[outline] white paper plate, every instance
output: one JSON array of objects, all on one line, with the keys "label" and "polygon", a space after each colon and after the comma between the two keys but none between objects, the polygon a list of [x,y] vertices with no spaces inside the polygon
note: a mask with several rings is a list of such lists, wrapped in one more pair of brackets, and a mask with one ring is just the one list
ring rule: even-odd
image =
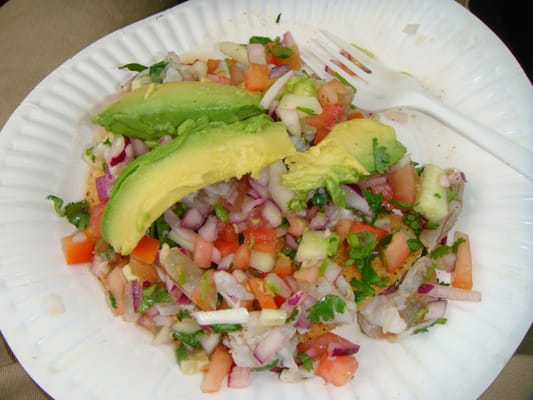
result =
[{"label": "white paper plate", "polygon": [[[92,132],[87,118],[105,97],[114,94],[129,74],[115,67],[128,62],[151,63],[163,57],[169,49],[180,53],[199,48],[209,49],[216,40],[246,40],[251,34],[275,36],[289,29],[303,48],[311,44],[318,28],[326,28],[370,50],[397,69],[413,73],[446,102],[533,150],[533,94],[530,82],[507,49],[490,30],[453,1],[408,0],[306,1],[293,0],[263,1],[196,1],[187,3],[116,32],[91,45],[61,66],[33,90],[6,124],[0,136],[0,322],[2,331],[26,371],[56,399],[200,399],[200,376],[182,376],[169,348],[152,346],[150,335],[111,315],[98,283],[84,267],[66,267],[60,248],[60,239],[72,229],[57,217],[45,196],[53,192],[68,200],[79,200],[84,192],[86,167],[80,155]],[[361,365],[353,381],[340,389],[326,385],[318,378],[295,384],[283,384],[271,373],[254,375],[250,389],[225,390],[206,399],[397,399],[418,398],[474,399],[482,393],[508,361],[533,319],[532,225],[533,221],[533,184],[439,123],[410,111],[408,123],[392,123],[416,160],[463,168],[468,178],[465,208],[458,227],[471,235],[475,265],[475,288],[484,294],[480,304],[450,303],[447,325],[393,344],[363,337],[356,328],[341,331],[361,344],[358,359]],[[408,34],[407,24],[418,29]]]}]

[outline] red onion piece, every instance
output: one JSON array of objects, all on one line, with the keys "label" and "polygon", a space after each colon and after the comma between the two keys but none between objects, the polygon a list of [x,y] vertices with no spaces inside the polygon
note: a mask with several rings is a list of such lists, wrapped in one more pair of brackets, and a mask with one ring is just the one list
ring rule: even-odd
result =
[{"label": "red onion piece", "polygon": [[262,217],[270,223],[272,227],[276,228],[281,224],[282,220],[282,215],[281,211],[273,201],[267,200],[264,204],[261,213]]},{"label": "red onion piece", "polygon": [[105,171],[106,170],[105,174],[96,178],[95,181],[98,197],[100,201],[104,201],[108,200],[114,181],[114,179],[106,165]]},{"label": "red onion piece", "polygon": [[215,241],[217,237],[217,217],[212,215],[208,217],[204,224],[202,225],[198,231],[198,234],[205,240],[211,242]]},{"label": "red onion piece", "polygon": [[341,185],[344,192],[347,206],[361,212],[366,215],[372,215],[372,212],[368,203],[366,199],[359,193],[351,187],[347,185]]},{"label": "red onion piece", "polygon": [[133,280],[135,281],[132,281],[131,287],[133,298],[133,308],[135,312],[137,312],[142,300],[142,292],[139,284],[137,280]]},{"label": "red onion piece", "polygon": [[329,344],[327,348],[328,354],[331,356],[335,356],[350,355],[355,354],[359,351],[360,345],[352,343],[348,343],[343,341],[341,342],[334,342]]},{"label": "red onion piece", "polygon": [[198,208],[194,207],[195,208],[190,208],[185,211],[181,219],[181,226],[188,229],[197,229],[201,227],[204,222],[204,218],[202,214]]},{"label": "red onion piece", "polygon": [[130,138],[131,142],[133,151],[133,154],[137,157],[144,154],[148,152],[148,150],[149,150],[144,141],[138,138]]},{"label": "red onion piece", "polygon": [[287,64],[281,64],[283,65],[274,66],[269,72],[269,79],[270,79],[274,80],[279,78],[291,70],[290,66]]},{"label": "red onion piece", "polygon": [[269,360],[273,356],[287,343],[290,338],[284,332],[281,328],[274,328],[269,330],[266,334],[256,346],[253,352],[254,357],[262,364]]},{"label": "red onion piece", "polygon": [[418,289],[418,293],[421,294],[427,294],[433,289],[434,285],[430,284],[422,283]]},{"label": "red onion piece", "polygon": [[248,44],[247,47],[247,55],[248,61],[249,63],[260,64],[266,64],[266,55],[265,48],[262,44],[256,43],[252,43],[254,44]]},{"label": "red onion piece", "polygon": [[286,300],[287,304],[291,306],[295,306],[298,305],[298,304],[303,297],[305,293],[301,290],[292,295]]},{"label": "red onion piece", "polygon": [[291,32],[289,30],[282,35],[282,39],[280,43],[283,46],[285,46],[289,47],[295,45],[295,40]]}]

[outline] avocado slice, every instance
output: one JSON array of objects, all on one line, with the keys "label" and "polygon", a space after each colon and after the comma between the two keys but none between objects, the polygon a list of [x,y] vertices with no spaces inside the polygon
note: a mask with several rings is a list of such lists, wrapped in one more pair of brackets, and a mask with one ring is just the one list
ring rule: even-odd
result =
[{"label": "avocado slice", "polygon": [[256,175],[264,167],[295,152],[295,148],[289,138],[286,129],[282,123],[272,121],[269,116],[264,114],[227,125],[221,122],[213,122],[190,128],[172,140],[139,157],[127,165],[113,186],[110,198],[105,208],[102,221],[102,236],[117,252],[125,255],[131,252],[153,222],[168,208],[187,195],[200,189],[205,186],[249,173]]},{"label": "avocado slice", "polygon": [[180,81],[160,84],[154,84],[141,87],[123,95],[93,118],[93,122],[114,133],[146,140],[154,140],[166,135],[177,136],[179,127],[184,120],[206,118],[211,121],[219,121],[229,123],[245,119],[264,112],[263,108],[259,105],[260,95],[241,88],[208,81]]},{"label": "avocado slice", "polygon": [[395,132],[392,127],[371,119],[353,119],[335,125],[326,138],[306,151],[291,155],[285,160],[289,171],[282,176],[282,183],[288,188],[294,191],[307,191],[323,187],[327,189],[334,203],[341,207],[345,205],[344,193],[338,184],[343,183],[355,183],[362,177],[378,172],[376,168],[375,148],[376,144],[380,149],[381,155],[386,154],[386,160],[380,159],[381,167],[387,167],[394,164],[402,158],[406,152],[405,146],[397,141]]}]

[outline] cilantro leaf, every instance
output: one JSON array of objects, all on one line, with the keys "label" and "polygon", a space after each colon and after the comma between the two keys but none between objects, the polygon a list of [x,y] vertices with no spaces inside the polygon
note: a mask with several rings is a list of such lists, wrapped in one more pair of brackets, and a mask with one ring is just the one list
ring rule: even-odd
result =
[{"label": "cilantro leaf", "polygon": [[210,325],[211,330],[215,333],[220,333],[233,332],[238,331],[242,329],[242,325],[240,324],[213,324],[215,325]]},{"label": "cilantro leaf", "polygon": [[375,163],[375,170],[379,173],[385,173],[387,169],[390,164],[390,155],[386,151],[386,146],[379,146],[377,138],[373,138],[373,152]]},{"label": "cilantro leaf", "polygon": [[70,223],[75,226],[78,230],[82,230],[86,229],[89,225],[90,216],[89,211],[89,205],[87,201],[83,200],[76,202],[71,202],[63,207],[63,200],[57,196],[53,195],[48,195],[46,199],[53,201],[55,210],[57,214],[61,217],[65,217],[68,221]]},{"label": "cilantro leaf", "polygon": [[438,324],[439,324],[443,325],[447,323],[447,319],[445,318],[439,318],[429,325],[425,326],[421,328],[415,329],[412,334],[414,335],[416,334],[425,333],[429,332],[429,328],[430,328]]},{"label": "cilantro leaf", "polygon": [[150,78],[153,83],[162,83],[163,81],[165,71],[169,63],[168,61],[164,60],[161,61],[154,64],[149,67],[149,74]]},{"label": "cilantro leaf", "polygon": [[163,287],[157,284],[154,284],[146,288],[143,288],[142,293],[142,300],[138,311],[142,314],[146,312],[153,304],[160,303],[171,302],[172,300],[168,291]]},{"label": "cilantro leaf", "polygon": [[344,313],[346,304],[345,301],[338,296],[333,294],[327,294],[321,298],[313,305],[306,310],[309,312],[309,320],[312,322],[329,321],[335,319],[335,313]]},{"label": "cilantro leaf", "polygon": [[370,189],[362,188],[361,191],[371,210],[372,216],[371,220],[366,222],[374,223],[377,217],[383,208],[382,202],[383,198],[383,194],[381,192],[377,193],[373,193]]},{"label": "cilantro leaf", "polygon": [[273,47],[272,50],[272,54],[277,57],[284,59],[285,59],[289,58],[292,54],[293,52],[291,48],[283,46],[278,46],[280,47]]},{"label": "cilantro leaf", "polygon": [[200,329],[192,333],[180,332],[173,332],[173,338],[177,340],[181,341],[181,343],[186,345],[194,349],[198,350],[202,348],[201,344],[198,339],[198,336],[204,333],[204,331]]},{"label": "cilantro leaf", "polygon": [[138,63],[127,63],[117,68],[122,69],[126,69],[130,71],[139,72],[140,72],[149,68],[148,67]]},{"label": "cilantro leaf", "polygon": [[301,362],[301,364],[304,368],[305,370],[310,371],[313,369],[313,359],[306,353],[302,352],[298,352],[296,356],[296,359]]}]

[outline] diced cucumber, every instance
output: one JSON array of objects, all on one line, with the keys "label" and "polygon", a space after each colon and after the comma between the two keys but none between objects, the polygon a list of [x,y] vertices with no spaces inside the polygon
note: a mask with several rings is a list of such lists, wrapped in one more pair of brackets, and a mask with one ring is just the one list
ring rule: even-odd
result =
[{"label": "diced cucumber", "polygon": [[299,118],[304,118],[309,115],[316,115],[322,113],[322,108],[318,100],[315,96],[302,95],[289,93],[284,95],[280,100],[278,108],[283,109],[293,109],[298,110]]},{"label": "diced cucumber", "polygon": [[219,47],[222,53],[223,53],[230,58],[234,59],[239,62],[246,64],[248,63],[247,46],[242,44],[234,42],[225,41],[220,43]]},{"label": "diced cucumber", "polygon": [[270,272],[273,268],[276,262],[276,253],[270,253],[253,250],[250,253],[250,266],[260,271],[265,272]]},{"label": "diced cucumber", "polygon": [[326,231],[316,231],[308,230],[303,233],[295,258],[296,262],[316,262],[327,258],[329,241]]},{"label": "diced cucumber", "polygon": [[187,357],[180,362],[180,369],[183,374],[190,375],[198,373],[202,371],[206,368],[209,363],[209,358],[205,351],[199,350]]},{"label": "diced cucumber", "polygon": [[446,174],[446,171],[435,165],[431,164],[427,164],[424,168],[421,177],[414,209],[426,218],[431,222],[437,222],[443,219],[448,213],[447,188],[440,184],[440,177]]},{"label": "diced cucumber", "polygon": [[282,175],[288,171],[283,161],[280,160],[275,162],[269,166],[269,173],[268,192],[270,196],[283,212],[287,212],[289,208],[289,202],[295,198],[296,198],[296,194],[283,185],[281,179]]}]

